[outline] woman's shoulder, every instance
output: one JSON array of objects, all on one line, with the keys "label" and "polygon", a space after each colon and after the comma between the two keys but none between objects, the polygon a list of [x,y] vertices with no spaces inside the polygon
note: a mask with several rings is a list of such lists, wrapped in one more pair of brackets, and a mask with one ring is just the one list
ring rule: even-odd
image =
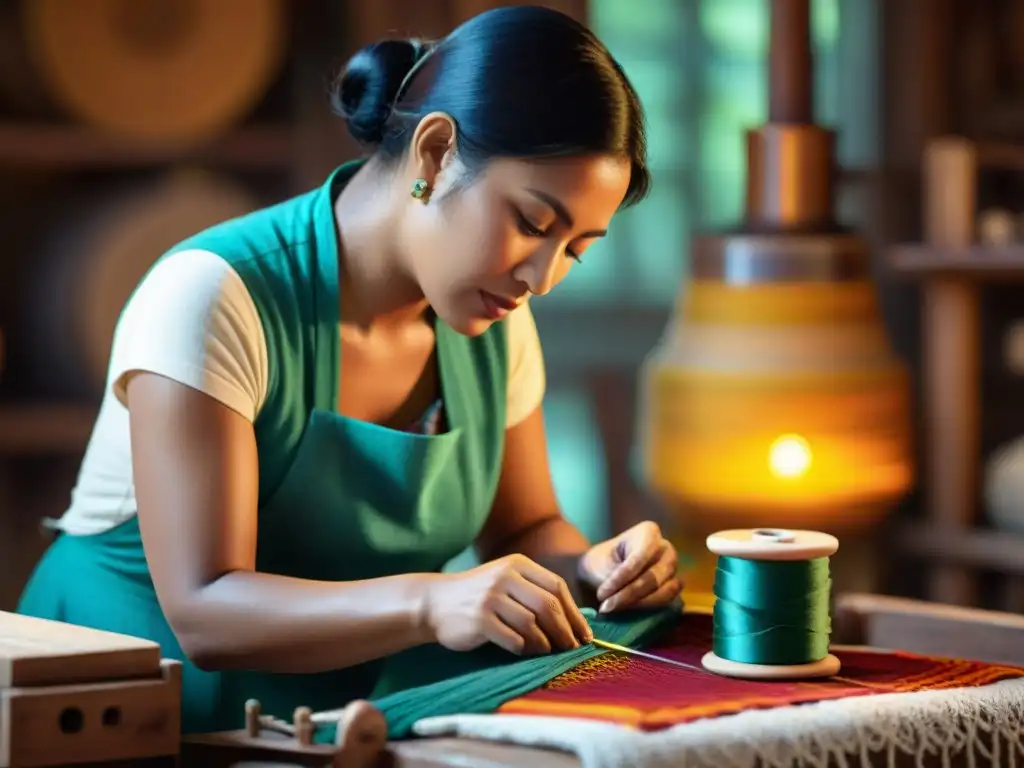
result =
[{"label": "woman's shoulder", "polygon": [[140,283],[126,305],[116,328],[110,366],[115,395],[124,402],[128,375],[135,371],[154,372],[209,394],[250,419],[254,418],[265,397],[267,388],[267,346],[259,314],[244,282],[229,261],[213,251],[201,249],[189,249],[170,253],[159,260]]},{"label": "woman's shoulder", "polygon": [[195,314],[206,316],[212,311],[230,306],[241,309],[253,301],[244,282],[230,260],[211,250],[199,248],[188,248],[170,252],[159,259],[141,280],[126,305],[125,312],[146,312],[175,307],[179,308],[179,317]]}]

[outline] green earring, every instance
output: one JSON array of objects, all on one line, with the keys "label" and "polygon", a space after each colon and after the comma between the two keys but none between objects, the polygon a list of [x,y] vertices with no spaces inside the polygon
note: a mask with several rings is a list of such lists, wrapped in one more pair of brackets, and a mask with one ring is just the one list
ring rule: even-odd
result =
[{"label": "green earring", "polygon": [[425,198],[429,188],[429,186],[426,180],[422,178],[418,178],[411,184],[411,193],[412,197],[425,202]]}]

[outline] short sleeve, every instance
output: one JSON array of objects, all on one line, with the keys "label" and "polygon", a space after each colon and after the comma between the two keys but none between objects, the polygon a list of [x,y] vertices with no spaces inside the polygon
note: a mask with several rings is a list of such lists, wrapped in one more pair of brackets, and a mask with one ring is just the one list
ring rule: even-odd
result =
[{"label": "short sleeve", "polygon": [[115,331],[108,379],[118,400],[125,405],[128,379],[136,372],[155,373],[205,393],[253,422],[266,397],[268,382],[268,363],[265,337],[257,309],[242,279],[226,260],[209,251],[191,250],[176,253],[163,259],[145,277],[126,306]]},{"label": "short sleeve", "polygon": [[546,386],[546,376],[542,350],[534,318],[529,305],[525,303],[513,311],[507,319],[507,341],[509,361],[509,376],[507,390],[506,423],[507,429],[515,426],[530,416],[543,400]]}]

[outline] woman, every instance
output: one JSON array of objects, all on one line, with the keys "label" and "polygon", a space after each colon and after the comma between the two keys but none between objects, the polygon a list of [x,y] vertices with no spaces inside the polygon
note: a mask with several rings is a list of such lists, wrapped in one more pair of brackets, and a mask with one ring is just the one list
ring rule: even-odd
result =
[{"label": "woman", "polygon": [[[561,578],[536,561],[554,555],[578,555],[578,576],[595,589],[603,611],[668,604],[680,592],[674,549],[650,523],[592,547],[559,512],[548,469],[542,416],[543,362],[527,296],[547,294],[605,231],[618,208],[641,200],[648,186],[641,107],[624,74],[598,39],[571,18],[543,8],[511,7],[478,15],[433,47],[391,40],[367,47],[351,59],[336,88],[335,104],[371,158],[340,167],[319,189],[198,234],[165,254],[138,286],[117,324],[105,400],[60,534],[37,568],[20,603],[22,612],[154,639],[166,655],[184,660],[183,727],[187,731],[237,727],[247,697],[286,717],[298,704],[324,710],[372,693],[386,657],[428,642],[463,652],[491,642],[514,653],[548,653],[590,641],[590,630]],[[462,573],[441,573],[443,564],[472,544],[485,564]]]}]

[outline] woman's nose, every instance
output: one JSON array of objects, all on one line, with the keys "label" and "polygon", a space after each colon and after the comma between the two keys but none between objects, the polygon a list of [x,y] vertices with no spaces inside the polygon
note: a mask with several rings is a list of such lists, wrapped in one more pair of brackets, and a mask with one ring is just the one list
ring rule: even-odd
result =
[{"label": "woman's nose", "polygon": [[540,296],[549,293],[556,283],[558,275],[557,266],[559,262],[558,255],[558,248],[543,248],[521,263],[512,271],[513,278],[525,284],[531,294]]}]

